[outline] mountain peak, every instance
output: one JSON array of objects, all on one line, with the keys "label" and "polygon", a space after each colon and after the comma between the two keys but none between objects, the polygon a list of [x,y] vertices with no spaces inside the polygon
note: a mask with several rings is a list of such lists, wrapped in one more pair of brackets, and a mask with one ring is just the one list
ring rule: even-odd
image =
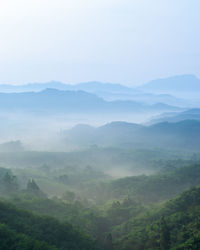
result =
[{"label": "mountain peak", "polygon": [[195,76],[195,75],[190,74],[187,74],[183,75],[178,75],[166,78],[159,79],[153,80],[139,87],[140,90],[152,93],[170,93],[168,94],[176,93],[180,93],[195,92],[200,91],[200,79]]}]

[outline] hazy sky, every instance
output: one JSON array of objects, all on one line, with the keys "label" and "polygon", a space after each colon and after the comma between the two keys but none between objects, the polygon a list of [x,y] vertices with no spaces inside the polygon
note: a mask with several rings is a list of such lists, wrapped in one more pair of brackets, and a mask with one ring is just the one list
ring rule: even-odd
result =
[{"label": "hazy sky", "polygon": [[55,80],[72,83],[95,80],[107,82],[119,82],[130,85],[142,83],[155,78],[179,74],[191,73],[200,75],[200,0],[0,0],[0,83],[20,84],[30,82],[41,82]]}]

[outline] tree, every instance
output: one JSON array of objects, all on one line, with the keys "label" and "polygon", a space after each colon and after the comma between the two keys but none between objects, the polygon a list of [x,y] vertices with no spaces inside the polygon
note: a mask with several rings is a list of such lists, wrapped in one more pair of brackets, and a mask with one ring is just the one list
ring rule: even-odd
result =
[{"label": "tree", "polygon": [[16,176],[14,176],[11,174],[7,172],[6,173],[3,178],[3,184],[6,191],[11,192],[16,191],[18,189],[18,185],[17,181]]},{"label": "tree", "polygon": [[163,216],[161,219],[161,225],[160,240],[160,249],[162,250],[166,250],[170,249],[170,232],[166,222]]},{"label": "tree", "polygon": [[75,200],[75,193],[71,191],[67,191],[62,195],[62,199],[67,201],[71,203]]},{"label": "tree", "polygon": [[112,241],[112,235],[113,234],[109,233],[106,238],[105,241],[105,249],[108,250],[114,250],[113,244]]},{"label": "tree", "polygon": [[46,197],[46,194],[45,193],[41,191],[39,187],[33,179],[32,179],[28,181],[27,185],[27,189],[26,189],[28,192],[37,196],[44,197]]}]

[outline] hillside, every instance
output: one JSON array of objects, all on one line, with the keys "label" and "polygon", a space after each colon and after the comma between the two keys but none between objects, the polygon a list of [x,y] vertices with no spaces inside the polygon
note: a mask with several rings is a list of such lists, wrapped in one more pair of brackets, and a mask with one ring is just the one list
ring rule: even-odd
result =
[{"label": "hillside", "polygon": [[[118,233],[121,229],[121,233],[125,235],[115,241],[116,249],[122,250],[141,249],[157,250],[162,249],[177,249],[175,250],[199,249],[200,245],[199,236],[199,223],[200,215],[199,211],[200,201],[200,188],[196,187],[184,192],[176,198],[167,202],[159,209],[152,209],[149,213],[145,214],[138,218],[133,218],[126,224],[122,227],[118,229]],[[125,227],[131,228],[129,232],[125,234]]]},{"label": "hillside", "polygon": [[[38,234],[44,222],[49,225],[48,230],[48,240],[46,240],[46,230],[43,229],[42,236],[48,244],[58,246],[59,243],[55,243],[62,224],[43,215],[50,215],[59,220],[69,222],[90,234],[103,245],[106,246],[106,242],[115,247],[114,249],[126,250],[133,249],[161,249],[163,230],[167,228],[168,238],[168,249],[189,249],[191,248],[180,248],[184,246],[196,246],[198,242],[199,214],[200,198],[199,200],[200,187],[192,188],[200,184],[200,165],[198,164],[185,167],[177,161],[171,164],[171,169],[164,169],[161,173],[148,176],[144,175],[118,179],[118,180],[87,182],[77,191],[83,199],[77,196],[77,200],[69,199],[63,195],[60,199],[56,198],[50,199],[34,196],[25,196],[22,192],[9,199],[19,207],[33,211],[42,215],[36,218],[32,222],[32,215],[20,209],[0,203],[0,212],[3,217],[0,222],[5,223],[9,230],[11,226],[13,230],[38,240]],[[18,224],[19,218],[22,226],[19,230],[16,229]],[[54,234],[54,222],[57,230]],[[71,228],[67,222],[65,228]],[[87,243],[92,244],[87,237]],[[74,235],[69,239],[79,236]],[[87,196],[88,202],[84,202]],[[40,217],[40,222],[36,219]],[[52,179],[51,183],[56,181]],[[31,229],[28,228],[31,223]],[[50,237],[54,237],[52,241]],[[191,190],[185,191],[190,188]]]},{"label": "hillside", "polygon": [[174,197],[185,190],[197,185],[200,185],[200,166],[197,165],[187,167],[179,168],[173,170],[169,170],[165,173],[156,174],[148,176],[140,176],[128,177],[116,180],[112,182],[109,188],[111,193],[110,195],[115,197],[117,199],[128,196],[134,200],[138,200],[143,203],[152,203],[170,199]]},{"label": "hillside", "polygon": [[67,249],[71,250],[76,249],[86,249],[84,250],[93,249],[99,249],[92,240],[75,229],[69,224],[65,223],[60,223],[55,219],[48,217],[37,216],[31,213],[21,209],[19,209],[14,206],[7,203],[1,201],[0,204],[0,249],[4,250],[9,249],[42,249],[54,250],[59,249]]},{"label": "hillside", "polygon": [[167,122],[157,123],[150,126],[145,126],[131,123],[121,122],[113,122],[97,128],[90,127],[80,126],[75,127],[71,130],[65,131],[64,136],[65,140],[76,146],[81,146],[85,145],[85,147],[89,146],[93,144],[105,146],[115,146],[113,145],[123,146],[128,145],[132,147],[143,148],[153,147],[176,148],[194,149],[198,149],[199,145],[200,131],[200,121],[192,120],[186,120],[175,123],[169,123]]}]

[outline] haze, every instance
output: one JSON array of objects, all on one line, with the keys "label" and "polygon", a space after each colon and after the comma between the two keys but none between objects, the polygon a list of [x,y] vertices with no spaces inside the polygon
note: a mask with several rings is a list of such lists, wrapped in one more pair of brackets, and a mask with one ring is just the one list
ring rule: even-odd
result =
[{"label": "haze", "polygon": [[0,28],[1,32],[0,47],[0,83],[21,84],[29,82],[41,82],[56,80],[68,83],[74,83],[95,80],[109,82],[119,82],[129,85],[140,84],[152,79],[178,74],[189,73],[199,75],[200,53],[199,45],[200,41],[199,28],[199,12],[200,2],[196,0],[189,1],[183,0],[156,0],[149,1],[139,0],[87,0],[83,1],[79,0],[74,1],[66,0],[17,0],[0,1]]}]

